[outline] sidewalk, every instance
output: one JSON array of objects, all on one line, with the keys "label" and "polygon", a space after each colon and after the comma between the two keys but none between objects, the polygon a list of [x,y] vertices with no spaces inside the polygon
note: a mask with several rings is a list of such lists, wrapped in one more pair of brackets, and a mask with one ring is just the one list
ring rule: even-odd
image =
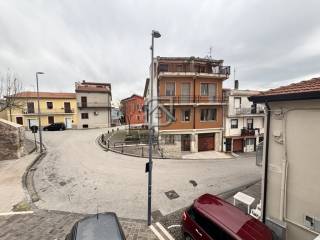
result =
[{"label": "sidewalk", "polygon": [[0,197],[1,195],[0,202],[0,213],[8,212],[12,211],[13,205],[14,205],[24,200],[26,200],[26,196],[22,184],[22,177],[26,169],[39,154],[35,152],[25,156],[19,159],[15,160],[10,160],[0,161]]},{"label": "sidewalk", "polygon": [[191,152],[183,153],[182,154],[182,159],[192,159],[203,160],[220,159],[231,159],[234,157],[231,155],[223,152],[211,151],[203,151],[205,152],[189,153]]}]

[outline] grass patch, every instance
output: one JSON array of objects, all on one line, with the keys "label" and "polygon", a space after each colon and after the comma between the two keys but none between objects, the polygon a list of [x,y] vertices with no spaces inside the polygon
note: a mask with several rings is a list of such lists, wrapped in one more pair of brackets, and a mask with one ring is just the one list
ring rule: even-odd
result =
[{"label": "grass patch", "polygon": [[16,212],[25,211],[30,211],[31,209],[31,207],[28,202],[24,201],[22,201],[18,203],[13,206],[12,211]]}]

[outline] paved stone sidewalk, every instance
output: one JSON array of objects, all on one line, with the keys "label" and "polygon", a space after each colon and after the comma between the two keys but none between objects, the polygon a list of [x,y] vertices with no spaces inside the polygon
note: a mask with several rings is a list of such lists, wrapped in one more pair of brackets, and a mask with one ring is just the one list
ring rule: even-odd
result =
[{"label": "paved stone sidewalk", "polygon": [[[83,214],[71,213],[56,211],[49,211],[39,210],[33,214],[6,216],[0,216],[0,239],[3,240],[64,240],[66,235],[70,230],[76,221],[86,216]],[[138,220],[124,219],[119,218],[120,222],[124,231],[127,240],[134,240],[138,239],[145,240],[156,240],[157,238],[147,226],[145,221]]]}]

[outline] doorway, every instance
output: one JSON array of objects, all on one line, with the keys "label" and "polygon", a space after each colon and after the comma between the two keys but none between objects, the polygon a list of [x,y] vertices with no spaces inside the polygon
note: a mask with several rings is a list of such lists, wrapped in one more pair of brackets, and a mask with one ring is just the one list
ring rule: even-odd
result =
[{"label": "doorway", "polygon": [[226,150],[227,152],[231,152],[232,140],[231,138],[226,138],[226,144],[225,142],[226,146]]},{"label": "doorway", "polygon": [[182,134],[181,137],[181,151],[190,151],[190,135],[188,134]]},{"label": "doorway", "polygon": [[72,118],[65,118],[65,124],[67,129],[71,129],[72,127]]}]

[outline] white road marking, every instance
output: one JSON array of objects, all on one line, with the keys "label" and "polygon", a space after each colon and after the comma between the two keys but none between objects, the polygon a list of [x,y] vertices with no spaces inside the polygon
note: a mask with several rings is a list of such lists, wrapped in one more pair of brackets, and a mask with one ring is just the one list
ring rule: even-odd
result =
[{"label": "white road marking", "polygon": [[153,232],[158,238],[158,239],[163,240],[165,240],[161,235],[154,227],[153,225],[148,226],[150,227],[150,228]]},{"label": "white road marking", "polygon": [[32,211],[21,211],[19,212],[14,212],[0,213],[0,216],[4,216],[15,215],[30,214],[35,213]]},{"label": "white road marking", "polygon": [[181,227],[181,225],[172,225],[168,227],[168,229],[176,227]]},{"label": "white road marking", "polygon": [[169,240],[175,240],[167,230],[158,222],[156,222],[156,224],[159,228],[166,236]]}]

